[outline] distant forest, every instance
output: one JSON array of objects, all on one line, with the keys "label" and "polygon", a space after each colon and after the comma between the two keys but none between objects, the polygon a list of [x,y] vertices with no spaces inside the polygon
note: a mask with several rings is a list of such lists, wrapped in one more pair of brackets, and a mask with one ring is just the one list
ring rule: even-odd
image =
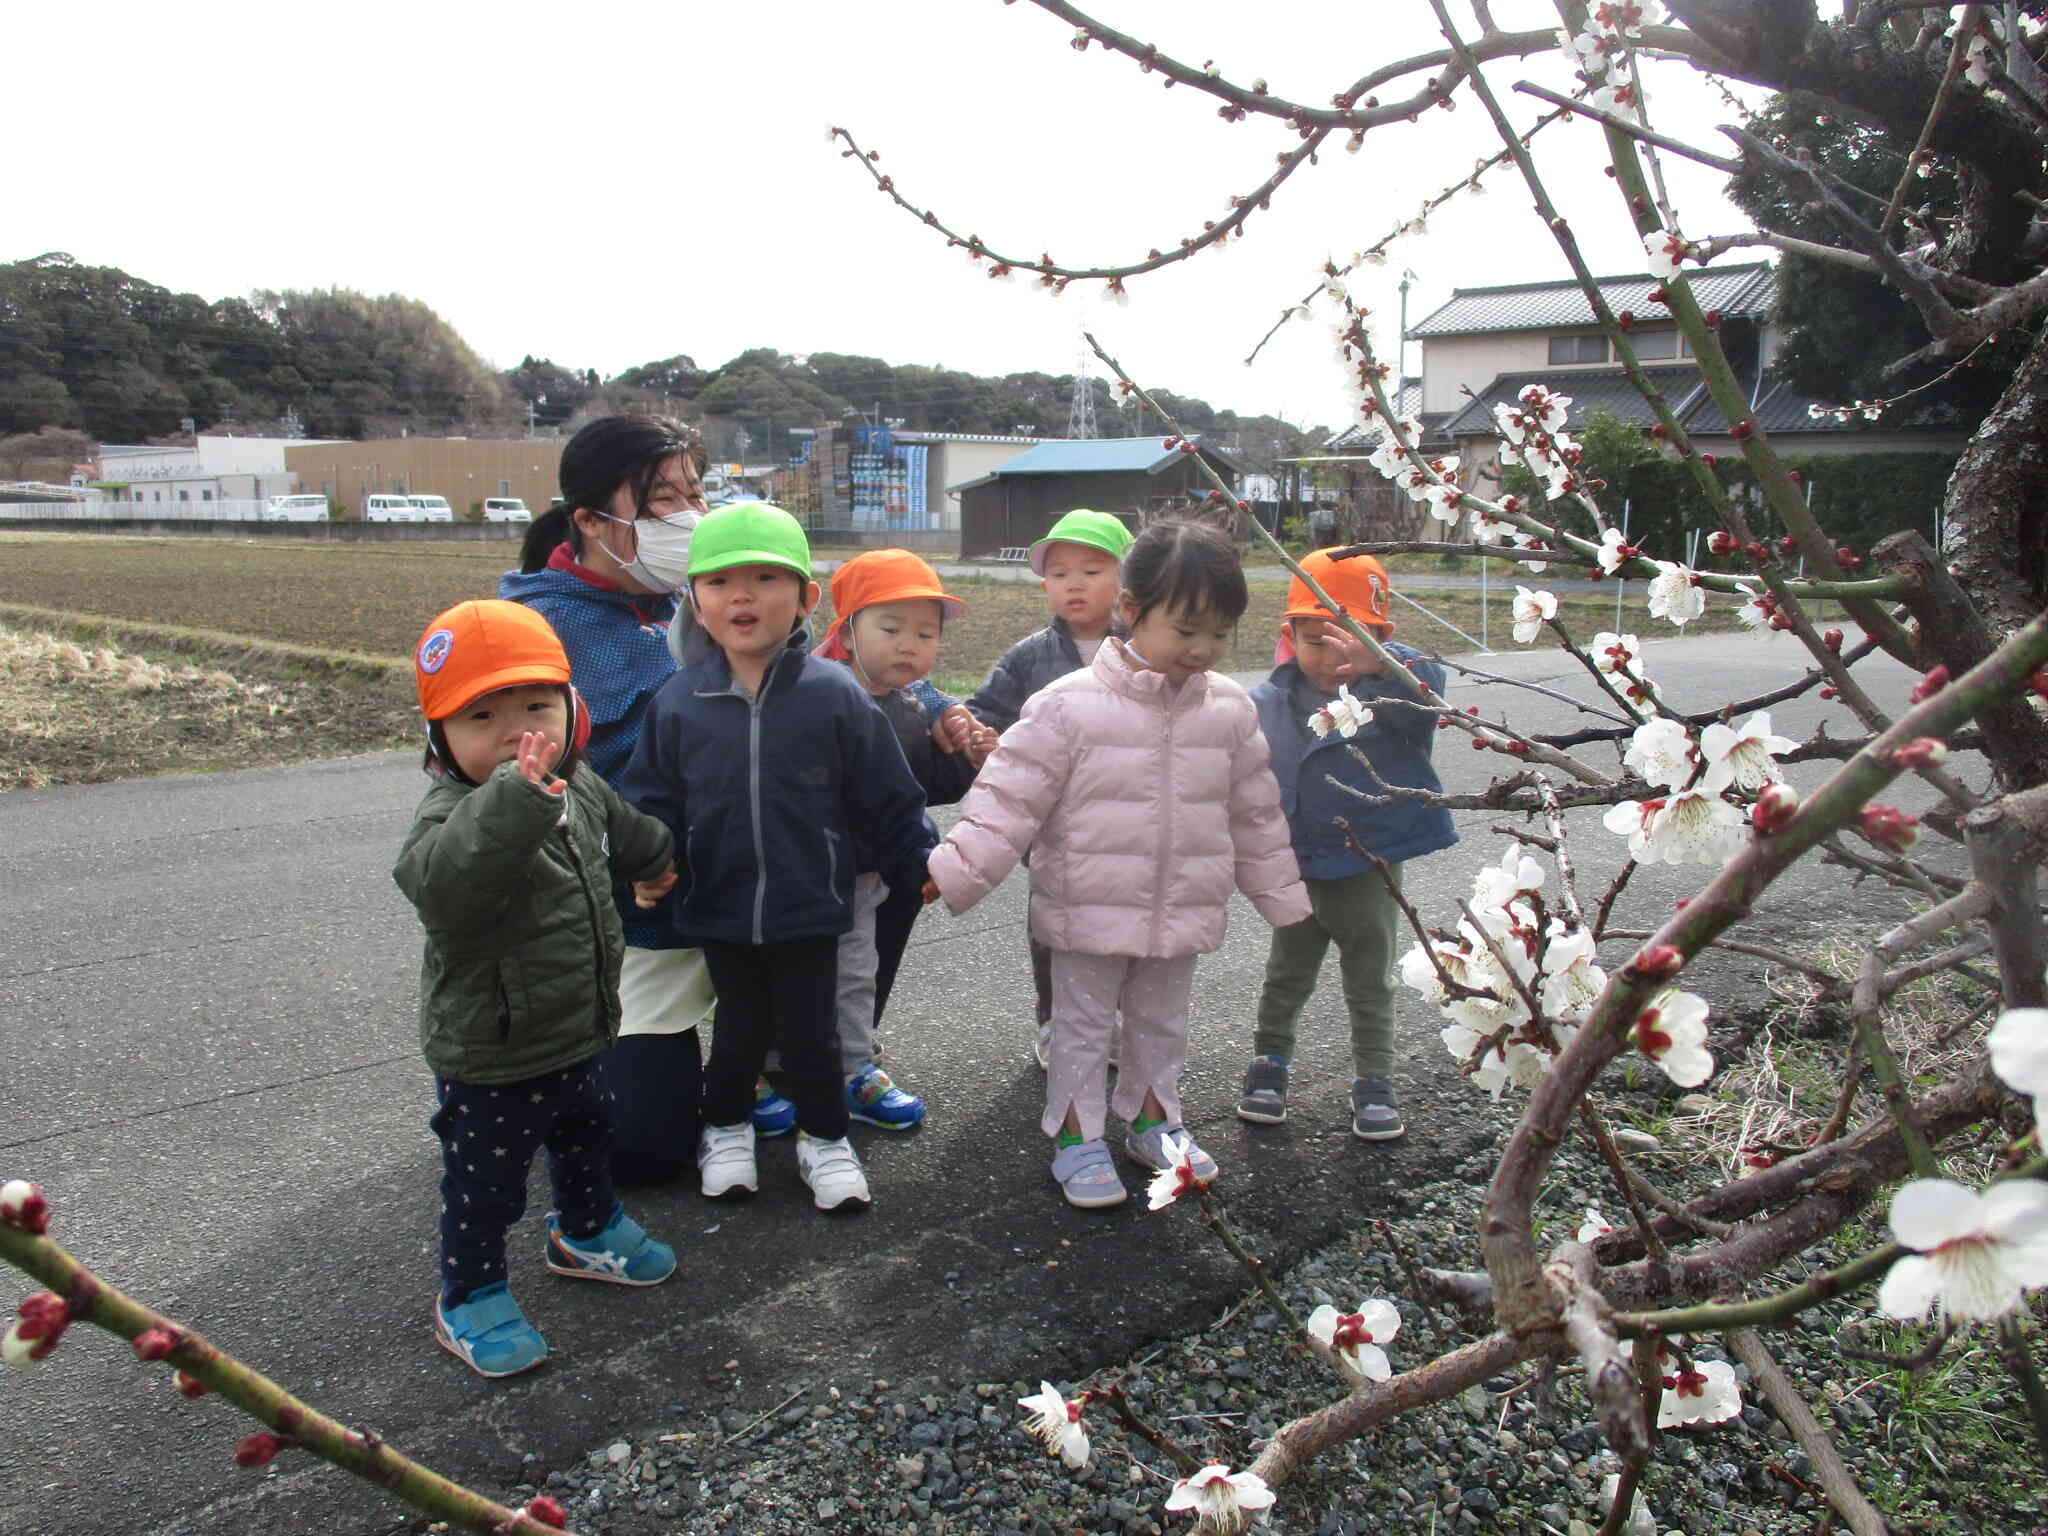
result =
[{"label": "distant forest", "polygon": [[[716,458],[760,460],[790,452],[789,429],[845,419],[926,430],[1065,436],[1074,377],[1020,372],[997,378],[857,356],[752,349],[710,369],[681,353],[609,376],[529,355],[510,370],[493,370],[430,307],[399,295],[373,297],[344,289],[258,293],[214,302],[164,289],[114,268],[85,266],[62,252],[0,266],[0,437],[66,428],[101,442],[145,443],[187,430],[360,439],[416,435],[508,437],[570,429],[592,414],[647,408],[702,424]],[[1157,392],[1185,427],[1214,435],[1256,468],[1317,443],[1323,434],[1267,416],[1241,417],[1198,400]],[[1107,384],[1093,379],[1098,436],[1134,435],[1161,428],[1114,404]]]}]

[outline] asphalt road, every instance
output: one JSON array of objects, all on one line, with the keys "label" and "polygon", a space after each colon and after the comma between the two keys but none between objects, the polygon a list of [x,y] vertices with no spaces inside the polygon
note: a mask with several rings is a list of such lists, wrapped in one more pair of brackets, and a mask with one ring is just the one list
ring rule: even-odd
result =
[{"label": "asphalt road", "polygon": [[[500,1384],[481,1381],[436,1347],[431,1334],[437,1165],[430,1082],[415,1045],[416,920],[387,873],[422,786],[415,756],[400,752],[299,767],[0,795],[0,1037],[10,1069],[0,1111],[0,1177],[35,1177],[53,1197],[53,1235],[110,1281],[188,1323],[321,1407],[456,1476],[509,1486],[528,1452],[552,1461],[710,1405],[765,1409],[799,1386],[933,1375],[954,1382],[1068,1376],[1204,1321],[1243,1288],[1243,1277],[1184,1213],[1070,1211],[1047,1178],[1022,927],[1022,877],[964,918],[929,911],[918,928],[888,1025],[888,1066],[933,1106],[927,1126],[906,1136],[858,1128],[878,1203],[868,1214],[828,1219],[811,1210],[787,1141],[764,1146],[762,1194],[746,1206],[711,1206],[690,1185],[638,1195],[634,1214],[683,1253],[678,1278],[648,1293],[576,1284],[544,1273],[536,1215],[513,1234],[512,1284],[552,1347],[544,1369]],[[404,1529],[405,1512],[330,1469],[287,1459],[269,1473],[235,1472],[228,1453],[248,1424],[217,1401],[189,1403],[109,1336],[78,1328],[45,1365],[0,1379],[0,1496],[15,1535]],[[1406,1141],[1368,1146],[1348,1136],[1346,1037],[1333,977],[1309,1007],[1288,1125],[1254,1133],[1232,1114],[1265,952],[1265,929],[1240,901],[1225,948],[1202,963],[1186,1104],[1194,1131],[1219,1159],[1234,1210],[1267,1256],[1288,1259],[1347,1225],[1401,1207],[1403,1191],[1491,1145],[1436,1037],[1438,1021],[1404,993]],[[1759,693],[1786,680],[1791,642],[1728,636],[1651,642],[1650,667],[1680,708]],[[1751,931],[1797,946],[1886,900],[1813,870],[1789,881]],[[1498,857],[1497,814],[1464,813],[1465,847],[1410,866],[1408,888],[1427,917],[1444,920],[1481,860]],[[1697,867],[1643,871],[1622,904],[1631,921],[1654,923],[1710,873]],[[1537,695],[1463,682],[1455,695],[1531,727],[1563,725],[1571,711]],[[1486,658],[1488,670],[1586,693],[1557,651]],[[1581,876],[1597,894],[1620,846],[1579,812]],[[1443,737],[1450,787],[1476,790],[1504,761]],[[1772,712],[1782,733],[1803,736],[1825,711],[1839,736],[1854,727],[1841,707],[1804,701]],[[1881,661],[1869,668],[1895,704],[1909,675]]]}]

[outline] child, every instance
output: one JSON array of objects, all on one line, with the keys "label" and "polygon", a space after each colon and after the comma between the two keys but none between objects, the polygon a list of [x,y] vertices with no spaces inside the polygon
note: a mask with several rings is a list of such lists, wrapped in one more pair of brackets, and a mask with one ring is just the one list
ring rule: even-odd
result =
[{"label": "child", "polygon": [[874,868],[885,883],[920,883],[931,842],[919,790],[889,723],[848,670],[808,655],[803,624],[819,597],[803,529],[782,509],[756,501],[709,513],[692,533],[686,592],[714,651],[682,668],[655,694],[621,788],[628,798],[667,824],[676,837],[683,882],[674,909],[679,936],[704,951],[720,1006],[705,1074],[698,1162],[704,1196],[741,1198],[757,1190],[753,1087],[771,1045],[779,1050],[786,1091],[797,1107],[799,1170],[821,1211],[866,1206],[871,1192],[848,1135],[848,1100],[835,1029],[838,942],[853,926],[856,873]]},{"label": "child", "polygon": [[[1049,625],[1009,647],[965,706],[975,719],[1001,733],[1017,723],[1026,701],[1054,680],[1090,665],[1107,637],[1117,630],[1115,611],[1120,587],[1118,568],[1133,539],[1122,520],[1108,513],[1078,508],[1063,515],[1029,551],[1030,566],[1039,577],[1053,616]],[[1053,1033],[1049,951],[1033,936],[1030,941],[1037,1023],[1036,1060],[1045,1069]]]},{"label": "child", "polygon": [[[1165,1137],[1185,1137],[1179,1099],[1196,956],[1221,944],[1230,892],[1240,888],[1273,925],[1298,922],[1309,913],[1252,703],[1238,685],[1207,670],[1227,649],[1249,593],[1234,551],[1223,534],[1198,524],[1164,521],[1147,526],[1125,559],[1119,603],[1129,638],[1107,638],[1088,669],[1063,677],[1032,697],[967,796],[960,821],[930,860],[930,878],[953,912],[963,911],[1001,882],[1028,847],[1032,850],[1033,934],[1052,951],[1053,1031],[1042,1129],[1057,1142],[1051,1170],[1070,1203],[1083,1208],[1115,1205],[1127,1197],[1104,1142],[1104,1094],[1110,1031],[1121,1009],[1124,1047],[1113,1109],[1132,1125],[1125,1152],[1148,1170],[1166,1168]],[[1189,1155],[1198,1177],[1214,1177],[1215,1162],[1190,1141]]]},{"label": "child", "polygon": [[420,988],[421,1036],[440,1106],[431,1123],[442,1144],[441,1283],[435,1327],[440,1343],[486,1377],[508,1376],[540,1364],[547,1348],[506,1288],[505,1237],[524,1211],[526,1176],[536,1147],[546,1147],[555,1207],[548,1215],[547,1267],[556,1274],[638,1286],[660,1283],[676,1268],[673,1250],[649,1238],[613,1197],[608,1099],[594,1063],[620,1028],[618,986],[624,940],[610,890],[613,877],[631,881],[637,902],[650,907],[674,882],[669,831],[627,805],[579,758],[587,724],[563,648],[545,619],[515,602],[486,600],[461,603],[430,622],[415,652],[416,683],[429,741],[426,765],[434,777],[393,873],[427,930]]},{"label": "child", "polygon": [[[844,662],[886,716],[929,806],[958,802],[996,742],[994,730],[971,722],[965,749],[948,753],[934,742],[927,703],[911,691],[933,668],[945,621],[965,611],[965,603],[945,592],[930,565],[907,549],[865,551],[837,567],[830,582],[835,620],[818,655]],[[882,1004],[878,979],[885,969],[892,980],[921,904],[918,888],[894,889],[864,862],[855,882],[854,928],[839,941],[838,1035],[851,1117],[890,1130],[911,1130],[925,1118],[925,1103],[899,1088],[874,1059]],[[909,918],[882,924],[885,903]]]},{"label": "child", "polygon": [[[1384,794],[1383,784],[1432,791],[1442,789],[1431,760],[1435,720],[1429,712],[1384,702],[1416,697],[1322,608],[1303,581],[1294,580],[1283,616],[1281,664],[1252,691],[1314,913],[1274,932],[1239,1114],[1246,1121],[1275,1125],[1285,1120],[1288,1069],[1299,1016],[1313,990],[1330,941],[1335,939],[1351,1026],[1353,1132],[1363,1140],[1393,1140],[1405,1132],[1391,1078],[1393,1053],[1391,969],[1400,915],[1382,874],[1353,848],[1334,821],[1343,816],[1360,844],[1387,862],[1397,883],[1402,861],[1450,846],[1458,840],[1449,811],[1404,800],[1370,808],[1327,781],[1332,777],[1368,793]],[[1387,610],[1388,581],[1383,566],[1369,555],[1336,560],[1328,550],[1309,554],[1301,564],[1351,618],[1385,644],[1393,629]],[[1307,722],[1335,696],[1341,685],[1374,710],[1373,719],[1348,740],[1334,733],[1319,738]],[[1441,693],[1445,670],[1408,646],[1388,648],[1420,680]],[[1350,748],[1363,752],[1372,769],[1360,764]]]}]

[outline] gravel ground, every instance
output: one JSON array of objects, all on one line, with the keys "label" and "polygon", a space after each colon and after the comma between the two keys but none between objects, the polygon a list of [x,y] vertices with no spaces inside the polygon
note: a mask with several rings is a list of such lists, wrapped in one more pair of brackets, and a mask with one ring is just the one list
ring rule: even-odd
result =
[{"label": "gravel ground", "polygon": [[[532,1482],[507,1492],[514,1502],[543,1491],[564,1503],[574,1531],[622,1536],[758,1536],[809,1531],[1134,1536],[1188,1529],[1188,1518],[1162,1509],[1173,1477],[1155,1446],[1125,1434],[1102,1404],[1088,1410],[1093,1459],[1073,1475],[1025,1433],[1017,1399],[1038,1390],[1038,1380],[823,1379],[749,1385],[714,1412],[698,1407],[657,1432],[596,1447],[573,1465],[533,1468]],[[1309,1536],[1506,1532],[1586,1536],[1601,1522],[1603,1478],[1619,1470],[1568,1371],[1547,1414],[1532,1404],[1523,1368],[1341,1448],[1283,1487],[1260,1530]],[[1853,1298],[1776,1337],[1775,1354],[1824,1421],[1831,1421],[1850,1467],[1900,1530],[2048,1532],[2040,1475],[2011,1386],[1981,1349],[1935,1392],[1881,1366],[1844,1362],[1832,1341],[1843,1322],[1865,1315]],[[1163,1341],[1134,1359],[1102,1362],[1090,1379],[1055,1382],[1066,1393],[1119,1378],[1138,1409],[1197,1453],[1242,1469],[1279,1425],[1336,1397],[1328,1369],[1286,1340],[1279,1318],[1248,1284],[1247,1296],[1195,1336]],[[1631,1532],[1779,1536],[1828,1529],[1810,1463],[1737,1365],[1745,1402],[1739,1420],[1661,1434]],[[1349,1312],[1376,1295],[1397,1301],[1404,1325],[1388,1350],[1397,1371],[1422,1363],[1457,1320],[1415,1306],[1398,1253],[1368,1224],[1289,1269],[1280,1288],[1302,1317],[1324,1302]],[[1472,1266],[1476,1206],[1494,1156],[1482,1150],[1387,1214],[1400,1249],[1417,1265]],[[1569,1236],[1589,1203],[1618,1216],[1605,1173],[1572,1143],[1557,1158],[1538,1207],[1546,1237]],[[1612,1104],[1613,1118],[1670,1111],[1678,1090],[1643,1083]],[[1699,1166],[1636,1138],[1652,1174],[1682,1194]],[[1505,1134],[1516,1102],[1491,1108],[1476,1094],[1472,1114]],[[1779,1278],[1788,1283],[1839,1258],[1815,1248]],[[1963,1437],[1959,1415],[1975,1413],[1989,1429]],[[1699,1358],[1723,1357],[1714,1340],[1699,1341]],[[1258,1232],[1239,1216],[1247,1244],[1258,1251]],[[1189,1210],[1161,1213],[1160,1220],[1198,1220]]]}]

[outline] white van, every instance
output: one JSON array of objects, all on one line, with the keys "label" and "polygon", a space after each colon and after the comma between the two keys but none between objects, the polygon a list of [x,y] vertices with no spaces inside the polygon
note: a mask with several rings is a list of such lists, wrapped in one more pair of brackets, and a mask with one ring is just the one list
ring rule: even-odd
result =
[{"label": "white van", "polygon": [[415,512],[417,520],[433,523],[451,523],[453,519],[452,509],[444,497],[437,495],[412,495],[407,498]]},{"label": "white van", "polygon": [[296,494],[292,495],[274,495],[268,499],[261,513],[261,521],[321,522],[329,520],[330,514],[329,500],[325,495]]},{"label": "white van", "polygon": [[419,512],[410,498],[402,495],[371,494],[365,496],[363,504],[363,520],[373,522],[409,522],[421,520]]},{"label": "white van", "polygon": [[483,520],[487,522],[518,523],[530,523],[533,516],[521,498],[491,497],[483,500]]}]

